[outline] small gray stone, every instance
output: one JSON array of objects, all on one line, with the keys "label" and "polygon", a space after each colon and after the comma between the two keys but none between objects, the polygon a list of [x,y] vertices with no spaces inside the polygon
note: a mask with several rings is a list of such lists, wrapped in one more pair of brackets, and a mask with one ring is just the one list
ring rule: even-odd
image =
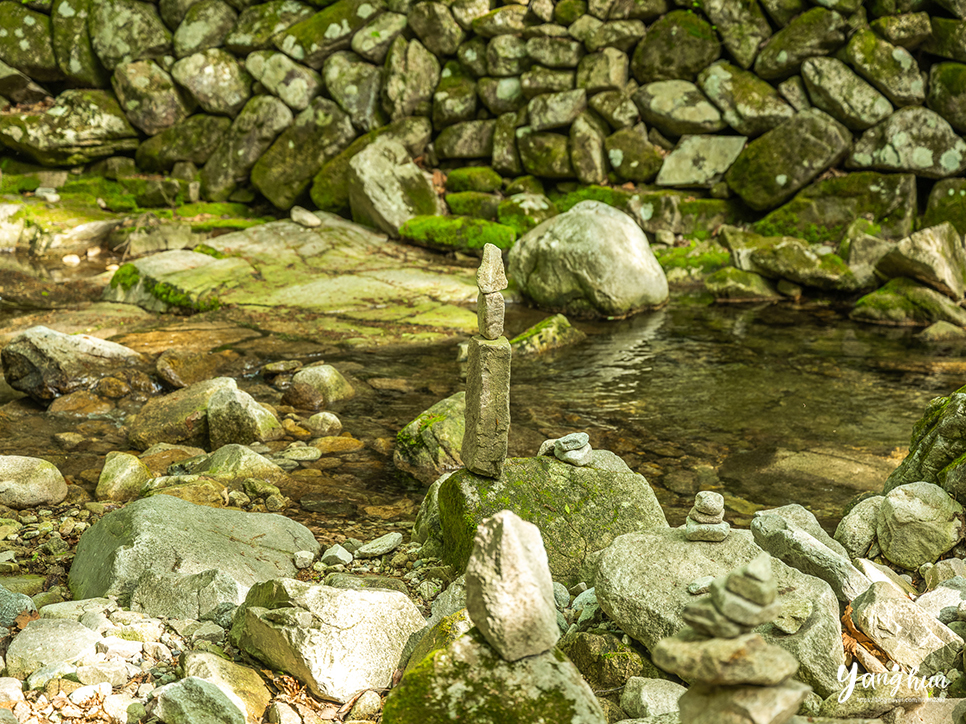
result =
[{"label": "small gray stone", "polygon": [[553,585],[553,592],[555,604],[561,610],[567,607],[570,603],[570,594],[566,587],[562,583],[554,582]]},{"label": "small gray stone", "polygon": [[321,219],[315,214],[300,206],[297,205],[292,207],[290,214],[292,221],[306,228],[314,228],[321,225]]},{"label": "small gray stone", "polygon": [[323,553],[321,557],[321,561],[325,566],[342,565],[346,565],[352,562],[354,556],[340,544],[334,544]]},{"label": "small gray stone", "polygon": [[397,532],[391,532],[365,544],[356,551],[355,558],[372,558],[381,556],[391,552],[397,548],[402,542],[403,538],[402,534]]},{"label": "small gray stone", "polygon": [[747,599],[727,589],[727,579],[718,578],[711,586],[711,594],[714,605],[721,613],[733,621],[742,625],[752,627],[761,625],[774,619],[781,612],[781,601],[774,601],[770,604],[763,606]]},{"label": "small gray stone", "polygon": [[724,509],[724,499],[721,494],[711,491],[702,491],[697,493],[695,497],[694,508],[699,512],[708,515],[715,515],[723,513]]},{"label": "small gray stone", "polygon": [[629,717],[636,718],[652,717],[679,711],[677,701],[686,690],[685,686],[663,679],[652,679],[640,677],[630,677],[626,682],[620,701],[620,706]]},{"label": "small gray stone", "polygon": [[705,576],[698,579],[688,585],[687,589],[690,594],[695,595],[699,595],[710,592],[710,584],[714,581],[714,577],[710,576]]},{"label": "small gray stone", "polygon": [[561,451],[555,446],[554,454],[557,459],[569,464],[579,467],[585,467],[593,464],[593,451],[590,445],[588,444],[578,449],[574,450]]},{"label": "small gray stone", "polygon": [[15,620],[21,613],[35,611],[37,610],[33,602],[29,597],[22,593],[13,592],[0,585],[0,627],[4,627],[8,628],[14,625]]},{"label": "small gray stone", "polygon": [[724,515],[723,511],[714,515],[710,515],[699,512],[694,506],[688,513],[688,519],[701,524],[715,525],[723,522]]},{"label": "small gray stone", "polygon": [[297,570],[305,569],[312,565],[315,555],[312,551],[298,551],[294,554],[293,561]]},{"label": "small gray stone", "polygon": [[478,326],[481,336],[490,340],[498,339],[504,332],[505,300],[501,292],[479,293],[477,305]]},{"label": "small gray stone", "polygon": [[587,433],[579,432],[577,433],[572,433],[560,438],[555,441],[555,451],[560,452],[574,451],[580,449],[589,444],[589,436]]},{"label": "small gray stone", "polygon": [[685,525],[685,535],[688,541],[694,541],[721,542],[728,537],[730,530],[730,524],[726,522],[722,522],[717,524],[706,524],[700,523],[688,518]]},{"label": "small gray stone", "polygon": [[481,293],[486,294],[499,292],[507,288],[508,284],[503,263],[501,250],[495,245],[488,243],[484,245],[482,261],[477,271],[476,278],[477,285]]}]

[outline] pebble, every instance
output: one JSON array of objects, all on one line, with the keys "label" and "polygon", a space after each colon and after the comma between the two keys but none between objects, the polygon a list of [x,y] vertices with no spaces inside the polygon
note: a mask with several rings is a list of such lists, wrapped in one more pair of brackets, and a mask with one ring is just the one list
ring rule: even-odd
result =
[{"label": "pebble", "polygon": [[321,226],[322,222],[318,216],[305,208],[296,205],[292,207],[290,214],[292,221],[306,228],[315,228]]},{"label": "pebble", "polygon": [[310,551],[297,551],[293,557],[295,567],[300,570],[308,568],[311,566],[314,560],[314,554]]},{"label": "pebble", "polygon": [[403,534],[396,532],[392,532],[384,535],[359,547],[355,554],[355,558],[372,558],[381,556],[391,552],[397,548],[403,542]]}]

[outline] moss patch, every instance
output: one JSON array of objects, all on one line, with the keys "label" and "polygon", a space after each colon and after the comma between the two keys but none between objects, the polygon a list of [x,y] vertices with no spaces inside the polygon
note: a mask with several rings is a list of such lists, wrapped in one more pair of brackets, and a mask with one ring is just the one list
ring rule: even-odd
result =
[{"label": "moss patch", "polygon": [[465,191],[467,192],[450,193],[446,195],[445,200],[453,215],[468,216],[489,220],[493,220],[497,217],[499,205],[502,199],[499,195],[474,191]]},{"label": "moss patch", "polygon": [[730,252],[715,242],[696,240],[686,246],[665,248],[667,249],[654,248],[654,253],[663,268],[667,271],[674,268],[689,269],[697,269],[704,274],[709,274],[723,268],[730,263]]},{"label": "moss patch", "polygon": [[511,248],[517,237],[517,233],[511,227],[484,220],[466,217],[417,216],[406,222],[400,229],[400,236],[405,240],[419,245],[442,250],[478,251],[488,242],[503,250]]},{"label": "moss patch", "polygon": [[502,177],[495,171],[488,167],[463,167],[452,170],[447,177],[445,187],[448,192],[458,192],[475,191],[489,193],[499,190],[502,185]]}]

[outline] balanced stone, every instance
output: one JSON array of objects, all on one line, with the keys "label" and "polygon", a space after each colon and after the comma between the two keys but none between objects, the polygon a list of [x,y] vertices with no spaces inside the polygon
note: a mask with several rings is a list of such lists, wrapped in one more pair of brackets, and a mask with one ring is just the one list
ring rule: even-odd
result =
[{"label": "balanced stone", "polygon": [[477,271],[476,281],[480,292],[487,294],[499,292],[507,288],[508,284],[502,259],[502,253],[498,247],[490,243],[484,245],[482,261]]},{"label": "balanced stone", "polygon": [[696,507],[692,507],[687,516],[689,519],[697,523],[713,525],[719,524],[723,521],[724,513],[723,511],[717,514],[710,515],[698,511]]},{"label": "balanced stone", "polygon": [[685,536],[690,541],[720,542],[726,539],[730,532],[730,525],[726,522],[722,522],[715,524],[709,524],[699,523],[688,517],[685,526]]},{"label": "balanced stone", "polygon": [[726,579],[717,579],[711,586],[711,597],[717,609],[731,620],[746,626],[754,627],[768,622],[775,618],[781,611],[781,602],[775,602],[762,606],[727,589]]},{"label": "balanced stone", "polygon": [[480,292],[477,302],[477,310],[478,324],[480,335],[489,340],[495,340],[502,336],[504,330],[505,302],[503,295],[499,292],[485,293]]},{"label": "balanced stone", "polygon": [[772,574],[771,561],[771,556],[763,553],[749,563],[730,574],[726,582],[726,588],[740,596],[761,606],[769,606],[774,602],[778,594],[778,585]]},{"label": "balanced stone", "polygon": [[556,440],[554,444],[554,448],[555,452],[562,452],[578,450],[589,444],[589,434],[580,432],[578,433],[572,433]]},{"label": "balanced stone", "polygon": [[682,613],[682,620],[701,634],[709,637],[734,638],[749,632],[751,627],[745,626],[733,621],[719,611],[709,596],[687,606]]},{"label": "balanced stone", "polygon": [[467,387],[465,402],[465,431],[460,455],[466,468],[472,472],[489,477],[498,477],[502,470],[507,451],[507,442],[510,422],[509,397],[511,350],[508,340],[502,336],[495,340],[488,340],[478,336],[470,338],[468,348]]},{"label": "balanced stone", "polygon": [[588,444],[575,450],[568,450],[562,451],[555,446],[554,453],[555,457],[560,461],[580,467],[585,467],[593,464],[593,451],[590,445]]},{"label": "balanced stone", "polygon": [[694,509],[701,513],[708,515],[716,515],[724,512],[724,499],[722,495],[712,491],[701,491],[695,495]]}]

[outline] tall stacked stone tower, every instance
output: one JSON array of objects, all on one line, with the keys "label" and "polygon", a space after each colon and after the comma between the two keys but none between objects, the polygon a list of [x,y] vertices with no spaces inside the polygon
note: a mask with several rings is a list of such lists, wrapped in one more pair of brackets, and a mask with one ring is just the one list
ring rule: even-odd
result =
[{"label": "tall stacked stone tower", "polygon": [[505,304],[501,291],[508,286],[500,249],[492,244],[485,244],[483,258],[477,273],[479,334],[469,340],[466,392],[465,425],[461,454],[465,467],[472,472],[489,477],[499,477],[506,457],[510,419],[509,406],[511,349],[508,340],[503,336]]}]

